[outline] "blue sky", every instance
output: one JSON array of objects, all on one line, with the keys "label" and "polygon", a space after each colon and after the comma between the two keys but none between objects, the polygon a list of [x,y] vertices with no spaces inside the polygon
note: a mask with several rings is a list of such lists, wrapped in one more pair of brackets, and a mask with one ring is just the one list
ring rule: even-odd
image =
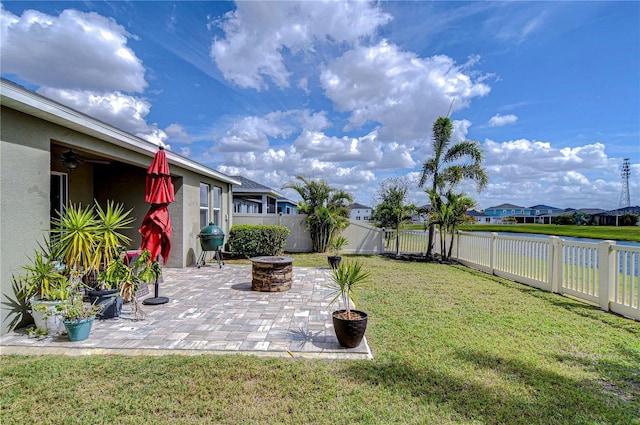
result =
[{"label": "blue sky", "polygon": [[[640,204],[640,2],[277,2],[140,1],[124,2],[3,2],[1,9],[0,68],[3,77],[227,174],[241,175],[277,189],[297,175],[325,179],[330,185],[349,190],[360,204],[374,205],[377,185],[388,177],[418,178],[422,164],[431,154],[430,142],[432,121],[450,111],[455,127],[454,140],[477,140],[483,148],[490,185],[478,195],[473,185],[462,185],[481,209],[507,202],[527,207],[540,203],[563,208],[618,208],[622,187],[620,173],[623,158],[631,159],[631,204]],[[419,204],[428,203],[426,194],[416,186],[410,199]],[[284,190],[284,195],[296,200],[294,192]]]}]

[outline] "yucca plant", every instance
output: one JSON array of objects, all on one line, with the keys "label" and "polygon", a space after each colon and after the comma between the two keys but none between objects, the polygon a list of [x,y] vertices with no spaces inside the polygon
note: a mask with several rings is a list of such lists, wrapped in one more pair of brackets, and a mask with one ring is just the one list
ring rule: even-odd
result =
[{"label": "yucca plant", "polygon": [[54,289],[58,287],[58,283],[65,277],[59,272],[57,263],[39,251],[36,251],[33,259],[30,259],[31,263],[22,267],[26,273],[17,279],[20,283],[20,288],[23,299],[28,300],[35,296],[42,300],[54,300]]},{"label": "yucca plant", "polygon": [[125,211],[123,204],[116,204],[112,201],[107,201],[106,209],[102,209],[96,201],[95,206],[95,210],[98,222],[97,231],[98,238],[97,239],[96,254],[99,258],[96,260],[103,269],[107,267],[119,253],[122,246],[126,246],[131,242],[130,238],[121,233],[122,230],[130,228],[130,224],[135,220],[130,215],[132,210]]},{"label": "yucca plant", "polygon": [[57,251],[66,263],[68,268],[73,270],[87,272],[98,269],[99,265],[96,260],[100,258],[95,256],[96,247],[99,241],[99,224],[94,215],[93,206],[82,207],[80,204],[70,204],[59,216],[53,219],[53,228],[51,232],[56,242],[57,247]]},{"label": "yucca plant", "polygon": [[331,280],[326,286],[332,290],[330,305],[340,302],[344,305],[344,318],[348,320],[358,318],[352,313],[349,300],[351,299],[355,307],[357,299],[356,293],[359,288],[367,283],[370,273],[363,270],[361,262],[357,261],[354,262],[346,261],[340,264],[337,268],[333,269],[330,276]]}]

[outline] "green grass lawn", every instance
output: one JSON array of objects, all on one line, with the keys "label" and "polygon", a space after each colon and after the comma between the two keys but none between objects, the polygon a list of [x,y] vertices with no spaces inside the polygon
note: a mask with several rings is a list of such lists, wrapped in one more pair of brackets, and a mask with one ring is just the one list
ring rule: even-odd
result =
[{"label": "green grass lawn", "polygon": [[[0,421],[3,425],[35,423],[50,424],[248,423],[381,424],[640,424],[640,323],[600,311],[596,307],[456,266],[421,263],[405,263],[379,257],[360,257],[372,274],[372,284],[361,294],[359,307],[370,314],[367,337],[375,357],[374,361],[335,361],[291,359],[268,359],[241,355],[184,357],[180,356],[150,357],[103,356],[78,357],[40,356],[0,358]],[[326,254],[295,255],[295,266],[326,266]]]},{"label": "green grass lawn", "polygon": [[[608,226],[586,226],[564,225],[525,224],[505,225],[476,225],[461,226],[459,230],[470,231],[499,232],[532,233],[561,236],[601,239],[620,240],[640,242],[640,226],[628,226],[624,227]],[[415,228],[422,230],[422,225]]]}]

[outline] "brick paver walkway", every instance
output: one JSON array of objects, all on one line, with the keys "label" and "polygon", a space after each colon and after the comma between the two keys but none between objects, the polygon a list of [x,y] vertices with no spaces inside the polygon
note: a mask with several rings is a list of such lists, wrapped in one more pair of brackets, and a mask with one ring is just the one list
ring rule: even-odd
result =
[{"label": "brick paver walkway", "polygon": [[[328,307],[329,291],[323,286],[327,279],[327,269],[298,267],[294,266],[292,287],[289,291],[268,293],[251,291],[251,265],[208,266],[200,268],[164,269],[164,282],[160,284],[160,296],[169,297],[169,303],[156,306],[142,305],[146,317],[142,320],[134,320],[129,304],[123,307],[123,313],[120,318],[94,322],[89,340],[69,343],[65,335],[48,337],[40,339],[28,338],[22,329],[3,336],[0,342],[0,354],[66,354],[71,355],[104,354],[154,355],[173,354],[215,354],[238,353],[277,357],[284,356],[331,359],[372,359],[371,353],[365,338],[359,347],[352,349],[343,348],[338,343],[333,330],[330,312],[336,308]],[[150,286],[151,297],[154,286]]]}]

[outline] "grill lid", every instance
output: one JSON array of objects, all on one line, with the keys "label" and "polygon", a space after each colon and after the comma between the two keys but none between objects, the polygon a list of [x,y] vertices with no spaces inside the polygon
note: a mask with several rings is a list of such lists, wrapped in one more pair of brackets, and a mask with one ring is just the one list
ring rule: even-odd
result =
[{"label": "grill lid", "polygon": [[224,233],[222,229],[214,224],[213,222],[210,222],[208,226],[203,227],[200,231],[198,237],[207,237],[220,236],[224,237]]}]

